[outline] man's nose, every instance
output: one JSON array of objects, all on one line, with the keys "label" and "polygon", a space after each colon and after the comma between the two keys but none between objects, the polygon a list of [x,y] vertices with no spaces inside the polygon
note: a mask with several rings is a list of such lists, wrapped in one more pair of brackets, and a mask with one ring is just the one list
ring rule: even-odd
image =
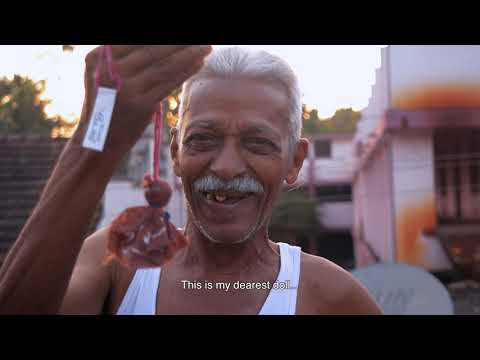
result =
[{"label": "man's nose", "polygon": [[217,157],[214,160],[211,165],[211,171],[221,178],[226,179],[231,179],[241,175],[245,174],[247,168],[245,162],[234,138],[229,136],[225,141],[223,146]]}]

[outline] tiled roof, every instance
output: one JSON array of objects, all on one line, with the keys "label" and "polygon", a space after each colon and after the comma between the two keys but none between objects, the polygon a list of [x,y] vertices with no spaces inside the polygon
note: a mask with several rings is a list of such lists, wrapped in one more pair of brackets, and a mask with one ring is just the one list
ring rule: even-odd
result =
[{"label": "tiled roof", "polygon": [[53,139],[45,136],[29,135],[0,135],[0,264],[8,250],[18,236],[25,223],[32,212],[51,173],[67,141],[63,139]]}]

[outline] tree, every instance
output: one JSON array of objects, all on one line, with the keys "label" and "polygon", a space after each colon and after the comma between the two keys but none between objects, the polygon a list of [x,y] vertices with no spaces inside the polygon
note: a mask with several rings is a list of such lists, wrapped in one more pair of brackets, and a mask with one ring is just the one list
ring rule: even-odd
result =
[{"label": "tree", "polygon": [[332,117],[326,120],[326,125],[327,131],[338,133],[354,133],[356,130],[356,126],[361,116],[360,112],[356,112],[351,107],[346,109],[338,109]]},{"label": "tree", "polygon": [[284,242],[297,243],[302,239],[307,239],[316,234],[321,227],[317,219],[317,204],[316,200],[310,198],[304,189],[294,189],[296,190],[286,191],[281,195],[279,200],[273,210],[270,222],[269,230],[273,239]]},{"label": "tree", "polygon": [[305,135],[309,135],[318,133],[321,125],[320,122],[323,121],[319,118],[318,114],[318,110],[309,108],[304,104],[302,107],[302,115],[303,127],[303,131]]},{"label": "tree", "polygon": [[13,79],[9,79],[4,77],[0,79],[0,133],[16,134],[29,133],[41,134],[49,136],[57,125],[61,118],[49,119],[45,112],[45,107],[49,104],[49,100],[42,100],[41,96],[45,89],[45,81],[35,82],[27,77],[15,75]]},{"label": "tree", "polygon": [[182,88],[180,87],[173,91],[163,102],[163,117],[164,123],[170,127],[174,127],[178,124],[179,116],[180,96]]},{"label": "tree", "polygon": [[303,126],[305,135],[311,135],[331,133],[354,133],[358,122],[361,116],[360,112],[356,112],[352,108],[338,109],[332,117],[324,119],[319,118],[317,109],[310,110],[305,104],[303,107]]},{"label": "tree", "polygon": [[29,78],[17,75],[12,79],[6,77],[0,78],[0,134],[36,134],[57,137],[68,137],[74,130],[76,123],[72,123],[67,121],[60,116],[49,118],[45,112],[45,108],[51,101],[40,98],[45,90],[45,81],[40,81],[36,82]]},{"label": "tree", "polygon": [[62,45],[62,51],[65,52],[73,52],[74,50],[74,45]]}]

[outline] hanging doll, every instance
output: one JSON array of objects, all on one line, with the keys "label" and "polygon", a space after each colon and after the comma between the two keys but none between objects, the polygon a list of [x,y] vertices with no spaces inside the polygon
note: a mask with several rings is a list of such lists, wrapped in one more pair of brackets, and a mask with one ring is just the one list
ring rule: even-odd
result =
[{"label": "hanging doll", "polygon": [[[107,250],[108,254],[106,261],[116,260],[125,266],[132,268],[148,268],[164,266],[171,259],[178,250],[185,247],[188,243],[186,238],[170,221],[169,213],[165,209],[173,192],[170,186],[166,181],[159,178],[158,171],[161,140],[162,118],[162,103],[154,114],[153,119],[155,129],[153,163],[153,176],[149,174],[145,175],[143,185],[148,206],[139,206],[126,209],[113,221],[109,229]],[[103,61],[105,61],[111,78],[116,82],[116,90],[119,91],[121,84],[121,79],[114,69],[111,50],[111,46],[105,45],[102,50],[102,55],[95,76],[96,89],[99,89],[98,85],[100,76],[100,69]]]}]

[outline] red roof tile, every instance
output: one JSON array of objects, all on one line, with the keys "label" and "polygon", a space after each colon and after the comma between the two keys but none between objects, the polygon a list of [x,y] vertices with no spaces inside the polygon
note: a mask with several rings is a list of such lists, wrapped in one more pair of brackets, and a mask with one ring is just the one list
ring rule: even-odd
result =
[{"label": "red roof tile", "polygon": [[0,262],[16,238],[33,210],[62,150],[67,142],[65,139],[52,139],[47,137],[34,135],[1,135],[0,140]]}]

